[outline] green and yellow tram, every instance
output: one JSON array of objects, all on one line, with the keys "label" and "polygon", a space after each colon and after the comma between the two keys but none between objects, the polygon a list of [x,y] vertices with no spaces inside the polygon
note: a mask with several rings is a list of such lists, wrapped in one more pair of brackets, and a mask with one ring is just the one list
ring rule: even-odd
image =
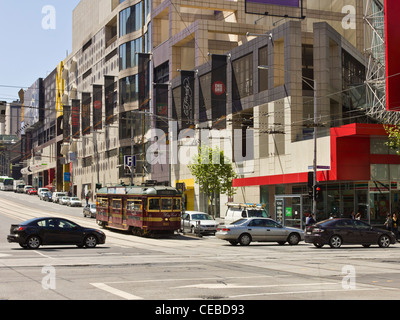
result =
[{"label": "green and yellow tram", "polygon": [[125,187],[118,186],[99,189],[96,195],[96,216],[97,222],[100,226],[122,230],[130,230],[134,235],[141,236],[156,234],[172,234],[181,228],[181,195],[175,188],[162,186],[141,186]]}]

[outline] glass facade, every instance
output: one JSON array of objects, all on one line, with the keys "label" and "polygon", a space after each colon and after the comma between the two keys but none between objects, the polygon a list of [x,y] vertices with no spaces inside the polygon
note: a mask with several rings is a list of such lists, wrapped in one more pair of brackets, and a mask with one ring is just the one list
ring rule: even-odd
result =
[{"label": "glass facade", "polygon": [[138,74],[130,76],[129,76],[120,80],[119,84],[120,86],[120,104],[122,105],[126,103],[129,103],[138,101],[139,93],[139,78]]},{"label": "glass facade", "polygon": [[120,23],[119,36],[121,37],[130,33],[140,30],[143,26],[143,2],[141,2],[124,10],[120,12]]}]

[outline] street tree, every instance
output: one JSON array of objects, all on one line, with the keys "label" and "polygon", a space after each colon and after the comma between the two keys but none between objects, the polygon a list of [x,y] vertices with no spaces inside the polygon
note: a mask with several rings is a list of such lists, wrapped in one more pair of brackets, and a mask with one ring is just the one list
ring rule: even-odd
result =
[{"label": "street tree", "polygon": [[386,142],[386,145],[391,149],[396,151],[397,155],[400,155],[400,125],[384,125],[384,127],[388,135],[388,142]]},{"label": "street tree", "polygon": [[235,194],[237,189],[232,187],[232,180],[238,177],[237,176],[229,159],[225,157],[224,152],[217,147],[213,148],[207,146],[199,147],[199,153],[193,157],[192,164],[188,166],[192,174],[195,178],[195,182],[199,185],[202,192],[207,195],[209,203],[211,204],[211,216],[215,217],[214,205],[213,205],[216,194],[224,194],[231,198]]}]

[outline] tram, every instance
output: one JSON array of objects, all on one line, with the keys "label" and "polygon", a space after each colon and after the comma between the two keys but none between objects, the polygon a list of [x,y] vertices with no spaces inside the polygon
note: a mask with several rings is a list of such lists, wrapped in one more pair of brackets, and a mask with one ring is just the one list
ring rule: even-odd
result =
[{"label": "tram", "polygon": [[114,187],[106,187],[98,190],[96,194],[96,219],[98,224],[102,227],[129,231],[134,235],[141,236],[150,236],[156,234],[172,234],[181,228],[181,203],[182,195],[175,188],[163,186],[118,186]]}]

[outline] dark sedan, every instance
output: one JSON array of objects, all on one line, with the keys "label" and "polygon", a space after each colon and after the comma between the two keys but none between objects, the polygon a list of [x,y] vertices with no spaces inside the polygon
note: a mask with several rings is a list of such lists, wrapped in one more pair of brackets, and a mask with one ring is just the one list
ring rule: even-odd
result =
[{"label": "dark sedan", "polygon": [[19,224],[11,226],[10,233],[7,238],[8,242],[13,243],[18,243],[22,248],[37,249],[42,245],[76,245],[79,247],[93,248],[100,244],[104,244],[106,239],[105,235],[102,231],[95,229],[82,227],[71,221],[59,218],[35,218]]},{"label": "dark sedan", "polygon": [[376,244],[383,248],[387,248],[396,242],[395,236],[392,232],[376,228],[362,221],[349,219],[339,218],[341,219],[331,219],[320,222],[312,226],[306,227],[305,242],[314,244],[316,247],[320,248],[327,244],[329,244],[331,248],[339,248],[343,244],[360,244],[366,247]]}]

